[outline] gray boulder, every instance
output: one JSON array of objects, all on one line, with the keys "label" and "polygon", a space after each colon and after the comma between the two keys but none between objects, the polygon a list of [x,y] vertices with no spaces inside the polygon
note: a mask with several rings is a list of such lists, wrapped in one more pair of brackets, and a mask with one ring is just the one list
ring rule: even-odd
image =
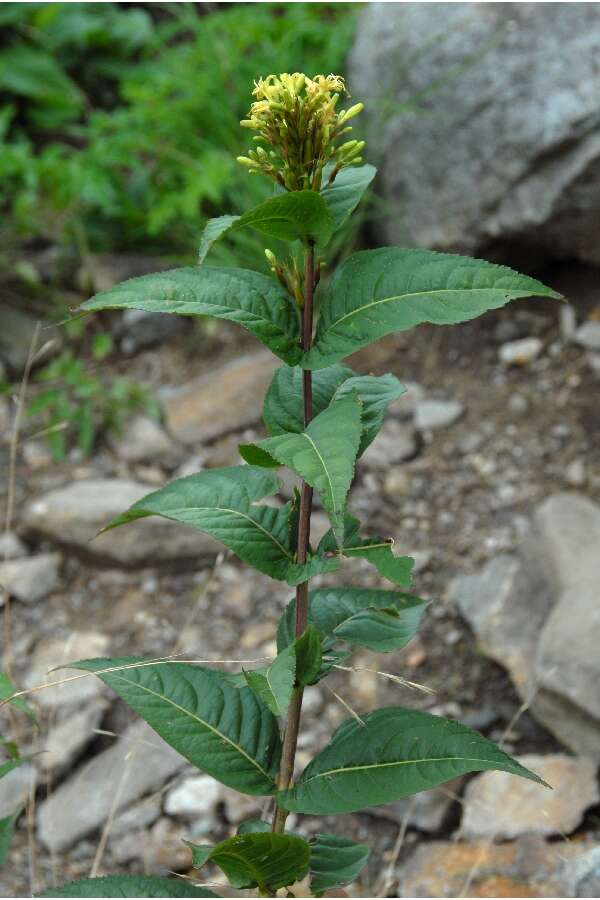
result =
[{"label": "gray boulder", "polygon": [[530,532],[522,542],[518,557],[505,555],[492,560],[478,574],[458,576],[450,586],[449,596],[473,627],[482,650],[508,670],[517,689],[535,717],[568,747],[578,753],[600,762],[600,703],[597,686],[600,676],[600,615],[596,586],[600,578],[600,506],[575,493],[561,493],[548,498],[535,511]]},{"label": "gray boulder", "polygon": [[[372,3],[364,9],[349,62],[349,83],[354,96],[367,102],[366,138],[381,167],[380,187],[389,211],[380,224],[385,242],[477,253],[493,245],[497,249],[510,246],[513,260],[516,246],[530,259],[534,249],[544,258],[572,258],[600,263],[600,248],[596,236],[600,204],[600,71],[596,63],[600,53],[600,25],[597,4],[495,3]],[[414,112],[415,98],[423,108]]]}]

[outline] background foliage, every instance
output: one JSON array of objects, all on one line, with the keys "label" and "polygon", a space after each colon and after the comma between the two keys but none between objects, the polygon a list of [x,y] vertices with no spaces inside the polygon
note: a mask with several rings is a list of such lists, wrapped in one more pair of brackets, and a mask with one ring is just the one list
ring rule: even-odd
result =
[{"label": "background foliage", "polygon": [[[235,162],[236,153],[245,152],[247,137],[238,125],[248,106],[248,88],[257,74],[294,68],[311,72],[343,71],[344,58],[351,41],[358,7],[347,4],[235,4],[211,9],[209,4],[160,4],[5,3],[0,11],[0,207],[4,248],[18,240],[75,244],[81,250],[143,249],[185,255],[195,254],[204,218],[224,209],[236,213],[266,197],[270,187],[248,176]],[[253,242],[241,235],[236,244],[240,255]]]}]

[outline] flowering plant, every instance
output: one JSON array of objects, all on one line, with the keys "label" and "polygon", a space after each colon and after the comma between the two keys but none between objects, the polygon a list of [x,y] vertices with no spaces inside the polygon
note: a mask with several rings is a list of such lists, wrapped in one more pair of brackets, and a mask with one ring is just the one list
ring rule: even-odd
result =
[{"label": "flowering plant", "polygon": [[[222,216],[207,223],[200,247],[199,265],[132,279],[86,301],[81,310],[134,309],[193,316],[208,315],[239,323],[282,360],[265,398],[264,417],[269,437],[239,446],[243,464],[182,477],[143,498],[105,527],[112,528],[155,514],[211,534],[247,564],[295,589],[277,630],[277,654],[267,666],[233,674],[184,662],[126,659],[91,659],[72,664],[99,676],[189,762],[233,789],[266,798],[271,813],[263,819],[244,822],[236,834],[215,845],[191,846],[193,864],[200,868],[210,863],[220,868],[234,888],[259,891],[260,895],[319,896],[356,878],[367,860],[369,848],[338,835],[285,831],[288,813],[332,816],[389,803],[470,772],[495,768],[539,782],[539,778],[478,733],[454,721],[409,708],[389,706],[348,718],[300,773],[295,765],[304,689],[341,669],[357,646],[381,653],[400,650],[414,636],[427,603],[411,590],[413,559],[397,553],[388,538],[362,535],[359,521],[346,510],[356,462],[380,430],[387,407],[406,391],[395,376],[359,375],[342,362],[348,355],[382,337],[426,322],[443,325],[465,321],[522,296],[559,296],[534,279],[488,262],[424,250],[389,247],[353,253],[339,268],[321,295],[316,328],[313,319],[320,264],[332,234],[352,214],[376,171],[362,162],[363,141],[348,140],[348,122],[362,110],[361,103],[336,111],[345,89],[341,77],[294,73],[259,79],[245,127],[255,132],[255,149],[239,160],[253,174],[264,174],[277,184],[274,196],[241,216]],[[204,261],[215,241],[242,227],[291,243],[291,260],[283,264],[267,249],[273,277],[244,269],[211,267]],[[43,896],[216,896],[206,889],[183,882],[125,876],[76,882]],[[308,590],[311,577],[339,571],[357,557],[368,561],[378,572],[380,587],[334,586]],[[301,491],[286,503],[272,506],[262,501],[279,490],[279,466],[288,466],[302,481]],[[313,492],[317,492],[332,526],[316,546],[310,539]]]}]

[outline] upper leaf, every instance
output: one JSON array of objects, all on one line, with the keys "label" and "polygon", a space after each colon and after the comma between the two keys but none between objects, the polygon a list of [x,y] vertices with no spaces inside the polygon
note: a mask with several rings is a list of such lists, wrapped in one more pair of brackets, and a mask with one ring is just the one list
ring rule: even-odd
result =
[{"label": "upper leaf", "polygon": [[[309,593],[308,619],[325,637],[345,641],[354,646],[362,646],[377,652],[387,652],[399,649],[406,645],[416,632],[423,612],[427,603],[418,597],[394,591],[379,590],[370,588],[323,588]],[[294,598],[289,603],[280,620],[278,630],[278,650],[285,648],[293,641],[296,603]]]},{"label": "upper leaf", "polygon": [[49,888],[35,895],[36,898],[64,897],[83,898],[148,898],[219,897],[207,889],[194,886],[184,879],[155,876],[121,875],[80,879],[55,888]]},{"label": "upper leaf", "polygon": [[[312,383],[314,416],[320,414],[333,402],[343,398],[354,391],[361,401],[362,432],[358,455],[362,455],[380,429],[388,406],[405,392],[406,388],[391,374],[380,376],[358,376],[349,366],[335,365],[314,373]],[[282,366],[275,372],[265,398],[263,416],[269,432],[274,435],[290,432],[299,433],[304,430],[302,381],[302,368]]]},{"label": "upper leaf", "polygon": [[211,316],[236,322],[256,336],[264,344],[289,365],[297,364],[301,355],[299,344],[299,320],[296,308],[281,286],[272,278],[253,271],[238,268],[198,267],[186,267],[130,279],[110,289],[99,293],[81,305],[80,310],[86,312],[109,309],[136,309],[160,313],[173,313],[192,316]]},{"label": "upper leaf", "polygon": [[298,684],[303,687],[313,683],[319,679],[322,662],[321,636],[315,626],[309,623],[303,633],[294,642],[296,657],[296,679]]},{"label": "upper leaf", "polygon": [[393,554],[393,541],[379,537],[361,538],[359,534],[359,520],[352,515],[346,514],[345,519],[343,546],[337,548],[335,537],[331,530],[326,533],[321,540],[317,549],[317,557],[325,557],[335,554],[349,558],[358,557],[367,559],[377,570],[381,575],[400,587],[409,587],[412,579],[411,575],[414,564],[414,559],[404,556],[398,557]]},{"label": "upper leaf", "polygon": [[189,844],[192,850],[193,866],[199,867],[210,861],[214,863],[223,871],[232,887],[239,889],[249,889],[258,887],[261,893],[272,892],[292,884],[305,876],[309,869],[310,848],[308,843],[303,838],[289,834],[276,834],[268,832],[255,832],[237,835],[221,842],[213,847]]},{"label": "upper leaf", "polygon": [[[224,784],[246,794],[268,795],[274,792],[281,748],[277,719],[247,686],[236,690],[223,673],[197,666],[183,663],[147,663],[142,659],[99,659],[72,662],[71,667],[95,672],[170,745],[194,765]],[[101,674],[106,668],[118,668],[118,671]]]},{"label": "upper leaf", "polygon": [[354,253],[336,272],[327,295],[321,305],[314,346],[301,360],[303,368],[319,369],[336,362],[374,341],[391,333],[406,330],[421,323],[451,324],[469,320],[488,310],[500,307],[513,299],[531,296],[541,296],[560,299],[560,295],[533,278],[521,275],[506,267],[471,258],[425,250],[394,248],[382,248]]},{"label": "upper leaf", "polygon": [[330,742],[308,765],[292,789],[278,794],[277,802],[286,809],[307,814],[324,815],[352,812],[371,806],[385,804],[430,788],[463,774],[491,769],[505,771],[543,784],[542,780],[505,753],[495,744],[474,731],[456,722],[419,711],[387,706],[363,716],[360,722],[353,718],[346,720],[338,729]]},{"label": "upper leaf", "polygon": [[240,445],[240,453],[248,462],[263,465],[283,464],[288,466],[319,492],[325,509],[329,515],[337,540],[342,541],[346,497],[352,481],[361,433],[361,407],[355,394],[351,394],[330,406],[314,418],[301,434],[288,433],[275,436],[250,444]]},{"label": "upper leaf", "polygon": [[315,242],[324,243],[329,239],[333,226],[332,217],[325,199],[317,192],[309,190],[277,194],[258,205],[241,216],[223,216],[209,220],[203,233],[199,253],[199,263],[202,263],[212,245],[226,233],[247,227],[251,227],[269,236],[288,241],[313,239]]},{"label": "upper leaf", "polygon": [[348,884],[355,880],[367,861],[370,851],[367,845],[356,843],[348,838],[326,834],[316,834],[310,842],[310,859],[311,889],[315,896],[320,896],[327,890]]},{"label": "upper leaf", "polygon": [[294,646],[283,649],[274,660],[269,667],[263,670],[245,670],[243,674],[248,685],[254,692],[268,707],[275,716],[285,717],[291,699],[296,677],[296,655]]},{"label": "upper leaf", "polygon": [[332,217],[334,231],[338,230],[350,216],[360,201],[366,189],[373,179],[377,171],[375,167],[369,164],[356,167],[348,167],[341,170],[338,174],[333,184],[324,186],[321,191],[321,196],[325,201]]},{"label": "upper leaf", "polygon": [[279,489],[279,481],[273,474],[252,466],[239,466],[222,469],[207,470],[175,481],[137,501],[129,510],[109,523],[105,530],[151,515],[159,515],[191,526],[210,534],[228,547],[247,563],[276,579],[286,580],[291,573],[296,571],[290,531],[292,511],[291,504],[278,508],[255,505],[257,501]]}]

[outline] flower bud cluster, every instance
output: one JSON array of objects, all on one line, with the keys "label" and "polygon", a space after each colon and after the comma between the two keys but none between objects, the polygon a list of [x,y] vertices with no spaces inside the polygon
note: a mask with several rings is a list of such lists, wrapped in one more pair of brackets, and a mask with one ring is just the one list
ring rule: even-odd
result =
[{"label": "flower bud cluster", "polygon": [[269,76],[256,82],[253,94],[257,99],[251,106],[247,119],[242,120],[241,125],[256,132],[254,138],[255,146],[246,157],[238,157],[238,161],[249,169],[250,173],[261,173],[275,180],[288,191],[320,190],[325,178],[330,184],[342,168],[362,163],[363,141],[349,139],[339,142],[353,130],[347,123],[362,111],[364,104],[358,103],[338,112],[336,108],[341,96],[347,93],[343,78],[335,75],[318,75],[311,79],[302,73],[284,74]]}]

